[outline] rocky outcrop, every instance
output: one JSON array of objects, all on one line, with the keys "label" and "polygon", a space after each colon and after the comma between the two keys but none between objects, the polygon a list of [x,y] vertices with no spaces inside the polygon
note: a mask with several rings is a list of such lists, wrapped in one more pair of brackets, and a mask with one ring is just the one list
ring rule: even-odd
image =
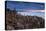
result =
[{"label": "rocky outcrop", "polygon": [[6,23],[5,26],[6,24],[6,30],[14,30],[18,29],[16,30],[21,29],[31,29],[40,28],[44,28],[45,26],[44,27],[45,23],[45,20],[43,18],[35,16],[25,16],[17,15],[17,13],[13,11],[7,9],[6,12],[6,21],[5,19]]}]

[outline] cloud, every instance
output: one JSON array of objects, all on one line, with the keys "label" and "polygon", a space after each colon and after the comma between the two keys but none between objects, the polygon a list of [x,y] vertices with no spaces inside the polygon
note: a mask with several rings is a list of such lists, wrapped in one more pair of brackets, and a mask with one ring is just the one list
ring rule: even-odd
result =
[{"label": "cloud", "polygon": [[45,12],[45,10],[26,10],[26,12]]}]

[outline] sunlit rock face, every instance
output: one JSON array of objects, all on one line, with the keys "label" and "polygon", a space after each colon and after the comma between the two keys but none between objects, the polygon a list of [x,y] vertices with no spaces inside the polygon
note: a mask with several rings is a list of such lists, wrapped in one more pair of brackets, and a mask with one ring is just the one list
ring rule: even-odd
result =
[{"label": "sunlit rock face", "polygon": [[25,29],[31,29],[40,28],[44,28],[45,26],[44,27],[45,23],[45,20],[43,18],[35,16],[25,16],[19,15],[13,11],[7,10],[6,13],[6,25],[5,23],[6,27],[6,30],[12,30]]}]

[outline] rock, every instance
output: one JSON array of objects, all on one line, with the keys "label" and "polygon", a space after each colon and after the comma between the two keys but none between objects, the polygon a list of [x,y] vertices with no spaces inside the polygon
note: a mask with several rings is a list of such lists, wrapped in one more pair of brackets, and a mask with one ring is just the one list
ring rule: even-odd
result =
[{"label": "rock", "polygon": [[[13,12],[14,12],[9,10],[9,11],[6,11],[6,24],[7,26],[6,26],[7,28],[6,28],[7,30],[16,30],[16,29],[34,29],[34,28],[44,28],[45,27],[45,20],[42,17],[38,17],[38,16],[23,16],[22,15],[21,16],[16,14],[16,13]],[[10,12],[9,11],[10,11]]]}]

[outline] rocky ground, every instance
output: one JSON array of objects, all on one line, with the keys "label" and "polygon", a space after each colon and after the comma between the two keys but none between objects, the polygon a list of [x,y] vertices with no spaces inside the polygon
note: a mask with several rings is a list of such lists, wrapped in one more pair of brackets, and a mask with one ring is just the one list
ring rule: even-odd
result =
[{"label": "rocky ground", "polygon": [[45,20],[43,18],[36,16],[26,16],[18,15],[15,11],[11,11],[8,9],[6,9],[6,18],[5,23],[6,21],[5,25],[5,29],[8,30],[13,30],[26,29],[31,29],[40,28],[44,28],[45,26],[44,27],[45,23]]}]

